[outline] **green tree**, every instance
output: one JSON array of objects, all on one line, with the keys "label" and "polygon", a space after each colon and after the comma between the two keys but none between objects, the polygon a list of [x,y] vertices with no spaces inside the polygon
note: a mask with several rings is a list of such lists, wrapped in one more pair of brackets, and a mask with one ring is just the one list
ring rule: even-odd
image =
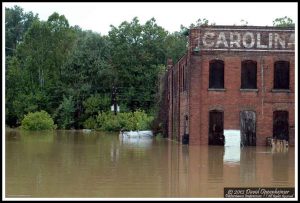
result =
[{"label": "green tree", "polygon": [[26,113],[44,109],[46,109],[47,99],[44,94],[40,90],[32,91],[29,87],[30,80],[27,70],[23,69],[19,61],[16,57],[12,57],[8,62],[8,66],[10,67],[6,72],[6,107],[8,111],[6,114],[6,121],[9,126],[18,126]]},{"label": "green tree", "polygon": [[[14,43],[15,50],[14,54],[8,57],[6,71],[6,123],[12,126],[19,126],[25,115],[31,112],[44,110],[50,113],[60,128],[81,128],[85,126],[93,127],[97,124],[96,115],[100,112],[106,112],[111,104],[112,86],[117,87],[117,101],[123,111],[142,109],[152,113],[156,107],[158,98],[157,93],[159,86],[158,80],[165,71],[166,60],[171,57],[175,62],[182,57],[186,50],[187,37],[180,32],[169,33],[156,23],[154,18],[150,19],[142,25],[136,17],[130,22],[123,22],[117,27],[112,26],[108,36],[103,36],[91,31],[83,31],[79,26],[71,27],[65,16],[54,13],[45,21],[41,21],[31,13],[24,17],[24,11],[17,7],[6,13],[7,28],[22,26],[26,27],[23,33],[14,33],[12,29],[8,29],[6,39],[10,43]],[[113,125],[119,125],[116,121]],[[121,122],[121,126],[126,124]]]},{"label": "green tree", "polygon": [[205,18],[201,19],[200,17],[196,22],[196,26],[209,25],[209,20]]},{"label": "green tree", "polygon": [[120,87],[119,92],[119,98],[129,109],[134,110],[138,108],[142,108],[148,111],[155,103],[156,82],[160,64],[165,64],[167,59],[166,50],[166,41],[168,34],[163,28],[157,25],[155,19],[153,18],[149,20],[143,25],[140,24],[138,18],[134,18],[131,22],[123,22],[117,27],[111,26],[111,30],[109,33],[109,37],[111,44],[111,56],[114,70],[117,75],[116,87]]},{"label": "green tree", "polygon": [[24,36],[26,32],[30,27],[33,22],[39,19],[37,14],[35,15],[31,12],[25,13],[22,8],[18,6],[14,6],[13,8],[5,8],[5,50],[6,56],[12,56],[18,44],[22,41]]},{"label": "green tree", "polygon": [[89,115],[90,116],[97,115],[99,111],[100,112],[109,111],[110,107],[111,100],[109,99],[111,98],[106,95],[105,95],[96,94],[92,95],[83,102],[83,105],[85,109],[85,113]]},{"label": "green tree", "polygon": [[59,128],[65,129],[69,129],[72,127],[73,127],[74,122],[74,118],[75,106],[74,101],[72,96],[70,96],[67,98],[64,94],[63,96],[63,100],[61,104],[59,106],[54,115],[54,118],[55,116]]},{"label": "green tree", "polygon": [[18,56],[21,60],[24,65],[26,70],[30,71],[32,84],[31,85],[32,89],[46,89],[58,80],[59,80],[61,75],[62,67],[70,52],[76,39],[74,31],[69,27],[67,19],[63,16],[59,16],[57,13],[53,13],[46,22],[41,21],[35,21],[25,35],[24,41],[18,46],[17,52]]},{"label": "green tree", "polygon": [[184,28],[180,31],[182,32],[175,32],[171,34],[168,35],[166,39],[165,54],[167,57],[172,59],[175,64],[186,52],[187,50],[187,39],[188,39],[186,35],[188,34],[188,29],[184,29]]},{"label": "green tree", "polygon": [[293,21],[290,17],[285,16],[285,17],[276,18],[273,22],[273,26],[278,27],[295,27],[295,23]]},{"label": "green tree", "polygon": [[100,95],[101,94],[95,94],[93,95],[92,95],[84,101],[83,102],[84,110],[85,108],[84,117],[87,118],[84,122],[84,127],[87,128],[95,128],[96,122],[96,117],[99,113],[107,111],[109,111],[111,102],[111,100],[109,96],[104,94]]},{"label": "green tree", "polygon": [[203,18],[199,18],[194,25],[194,23],[191,23],[188,28],[183,25],[179,26],[181,27],[181,31],[190,29],[201,26],[215,25],[215,23],[213,22],[209,22],[209,20],[205,18],[201,19]]},{"label": "green tree", "polygon": [[109,43],[106,37],[103,37],[96,33],[89,31],[83,31],[77,30],[78,40],[75,46],[67,60],[62,71],[62,77],[63,85],[68,95],[72,95],[74,99],[75,103],[75,128],[82,128],[82,123],[87,118],[84,114],[84,109],[83,102],[89,97],[93,94],[97,94],[98,93],[102,95],[110,93],[111,85],[113,80],[114,74],[109,60],[110,48]]},{"label": "green tree", "polygon": [[20,68],[20,64],[17,58],[16,57],[12,57],[9,61],[6,62],[10,63],[8,65],[9,69],[6,69],[6,76],[5,80],[6,84],[6,95],[5,99],[6,111],[5,115],[6,117],[6,124],[10,126],[15,126],[18,124],[20,124],[23,117],[19,111],[23,111],[23,110],[13,104],[16,99],[16,97],[20,95],[22,93],[22,89],[20,88],[24,87],[25,81],[24,83],[24,78],[22,77],[23,73],[22,74],[23,69]]},{"label": "green tree", "polygon": [[8,67],[6,71],[6,77],[7,87],[6,96],[8,97],[7,104],[9,114],[7,116],[6,120],[9,120],[11,125],[19,125],[19,120],[23,118],[23,115],[33,110],[45,110],[49,112],[53,112],[57,108],[61,101],[64,90],[61,84],[61,70],[75,41],[75,31],[69,27],[66,17],[53,13],[47,22],[35,20],[22,39],[17,45],[15,55],[7,61]]}]

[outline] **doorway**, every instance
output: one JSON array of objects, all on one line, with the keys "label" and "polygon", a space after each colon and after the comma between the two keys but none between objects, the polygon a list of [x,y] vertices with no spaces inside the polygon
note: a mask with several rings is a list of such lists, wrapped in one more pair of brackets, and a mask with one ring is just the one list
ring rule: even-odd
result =
[{"label": "doorway", "polygon": [[241,137],[241,146],[256,146],[256,115],[254,111],[244,111],[240,112],[240,119]]},{"label": "doorway", "polygon": [[273,114],[273,138],[281,140],[284,140],[289,141],[289,130],[288,115],[288,111],[274,111]]},{"label": "doorway", "polygon": [[209,145],[223,145],[224,147],[224,118],[223,113],[222,111],[218,111],[214,110],[209,112]]}]

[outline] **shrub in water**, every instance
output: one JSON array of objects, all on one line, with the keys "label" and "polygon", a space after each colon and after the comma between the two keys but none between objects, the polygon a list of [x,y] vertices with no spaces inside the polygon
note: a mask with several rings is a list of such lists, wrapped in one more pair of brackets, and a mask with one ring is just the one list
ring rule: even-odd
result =
[{"label": "shrub in water", "polygon": [[21,125],[22,129],[29,130],[44,130],[55,129],[56,127],[56,125],[54,125],[54,121],[53,120],[47,112],[42,110],[43,111],[37,112],[31,113],[31,112],[26,115],[25,116],[21,123]]},{"label": "shrub in water", "polygon": [[89,129],[95,129],[97,126],[96,119],[95,118],[91,116],[92,117],[90,117],[86,120],[85,120],[83,124],[84,128]]},{"label": "shrub in water", "polygon": [[150,129],[150,123],[152,122],[153,118],[152,116],[148,116],[144,111],[136,111],[132,113],[130,112],[119,113],[116,115],[110,112],[105,112],[99,113],[97,117],[96,118],[97,127],[95,127],[99,130],[112,131],[118,131],[122,129],[127,130],[146,130]]}]

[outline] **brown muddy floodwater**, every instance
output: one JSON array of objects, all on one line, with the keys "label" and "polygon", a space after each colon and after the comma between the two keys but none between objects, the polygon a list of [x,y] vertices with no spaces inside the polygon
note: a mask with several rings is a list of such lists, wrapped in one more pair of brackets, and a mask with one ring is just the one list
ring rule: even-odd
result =
[{"label": "brown muddy floodwater", "polygon": [[291,147],[285,150],[272,151],[270,147],[248,147],[244,148],[234,147],[206,146],[183,146],[172,141],[157,138],[141,140],[133,139],[122,140],[115,134],[106,134],[98,132],[85,133],[81,131],[26,132],[21,132],[17,130],[6,130],[5,157],[5,190],[6,198],[15,197],[19,198],[34,197],[42,197],[49,198],[54,197],[85,198],[89,197],[102,198],[136,198],[193,197],[198,198],[223,197],[224,187],[295,187],[295,158],[294,148]]}]

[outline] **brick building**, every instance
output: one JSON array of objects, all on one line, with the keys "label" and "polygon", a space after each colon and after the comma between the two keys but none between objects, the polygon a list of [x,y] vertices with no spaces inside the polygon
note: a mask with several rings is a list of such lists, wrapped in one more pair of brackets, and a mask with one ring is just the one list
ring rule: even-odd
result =
[{"label": "brick building", "polygon": [[189,140],[189,144],[218,145],[224,145],[224,130],[240,130],[240,140],[242,146],[265,145],[268,137],[288,140],[290,145],[294,145],[295,131],[295,50],[294,43],[295,34],[294,28],[263,27],[257,26],[203,26],[189,30],[188,51],[174,66],[171,60],[168,61],[167,83],[168,113],[168,137],[180,142]]}]

